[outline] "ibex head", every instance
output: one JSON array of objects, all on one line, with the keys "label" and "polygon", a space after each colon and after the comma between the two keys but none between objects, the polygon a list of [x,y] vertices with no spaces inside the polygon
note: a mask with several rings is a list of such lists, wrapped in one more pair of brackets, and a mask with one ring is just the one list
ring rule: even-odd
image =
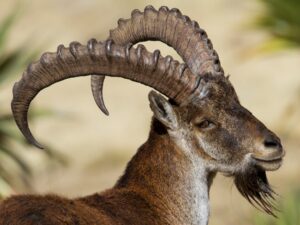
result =
[{"label": "ibex head", "polygon": [[[12,108],[16,122],[28,141],[37,146],[41,147],[31,134],[27,121],[27,114],[30,103],[39,91],[48,86],[64,79],[92,74],[92,86],[93,94],[97,104],[104,113],[109,114],[102,99],[102,88],[105,75],[121,77],[135,81],[152,87],[169,98],[169,101],[162,96],[154,92],[149,93],[150,106],[159,125],[160,132],[166,133],[184,151],[188,151],[194,157],[199,157],[212,171],[219,171],[234,176],[237,187],[243,196],[251,202],[255,202],[268,213],[272,214],[272,204],[269,200],[273,198],[273,193],[266,178],[265,171],[279,169],[284,153],[279,138],[269,130],[245,108],[241,105],[234,89],[228,78],[224,74],[218,56],[206,34],[195,21],[191,21],[187,16],[183,16],[178,9],[169,10],[166,6],[156,10],[148,5],[143,13],[137,10],[132,11],[132,18],[126,20],[120,19],[118,28],[112,30],[108,41],[101,43],[93,39],[85,46],[75,42],[71,43],[69,49],[59,45],[57,53],[45,53],[38,62],[32,63],[24,73],[21,81],[15,84],[13,94]],[[141,44],[135,49],[131,45],[144,40],[159,40],[173,47],[186,63],[181,64],[169,56],[161,57],[158,49],[153,53],[148,52]]]},{"label": "ibex head", "polygon": [[196,97],[186,105],[177,106],[170,103],[157,94],[151,93],[150,95],[151,107],[157,119],[162,122],[176,141],[181,142],[189,143],[189,148],[193,148],[203,158],[205,158],[207,163],[217,170],[226,173],[234,173],[246,170],[250,167],[255,166],[265,170],[275,170],[280,167],[283,154],[283,150],[279,139],[274,133],[269,130],[244,107],[240,103],[233,87],[228,79],[223,76],[218,77],[214,77],[210,75],[205,75],[200,82],[198,87],[200,91]]},{"label": "ibex head", "polygon": [[245,108],[240,103],[233,87],[228,79],[224,76],[216,77],[209,75],[205,75],[199,85],[200,93],[189,104],[181,106],[168,101],[161,96],[155,93],[150,93],[149,97],[154,115],[166,128],[171,138],[192,157],[200,157],[209,168],[235,177],[235,183],[240,192],[251,202],[252,200],[272,215],[272,207],[267,198],[272,196],[272,191],[268,184],[265,171],[274,170],[278,169],[281,165],[284,154],[279,138]]}]

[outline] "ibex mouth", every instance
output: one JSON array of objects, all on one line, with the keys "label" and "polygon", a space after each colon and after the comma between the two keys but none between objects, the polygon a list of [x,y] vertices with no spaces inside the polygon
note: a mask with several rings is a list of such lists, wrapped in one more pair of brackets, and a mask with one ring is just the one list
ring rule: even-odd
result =
[{"label": "ibex mouth", "polygon": [[264,155],[253,154],[251,155],[254,159],[262,161],[266,161],[267,162],[276,160],[281,159],[285,156],[285,151],[283,150],[279,150],[281,151],[276,151],[274,154]]},{"label": "ibex mouth", "polygon": [[263,170],[268,171],[273,171],[279,169],[282,164],[283,159],[284,155],[284,151],[282,154],[276,157],[270,158],[266,158],[258,157],[254,155],[252,155],[252,157],[254,160],[256,165],[263,169]]}]

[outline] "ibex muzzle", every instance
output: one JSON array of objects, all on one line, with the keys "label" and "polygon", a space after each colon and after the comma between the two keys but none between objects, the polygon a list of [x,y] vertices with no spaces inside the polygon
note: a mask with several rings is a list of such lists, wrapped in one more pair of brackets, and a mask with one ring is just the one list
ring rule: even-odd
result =
[{"label": "ibex muzzle", "polygon": [[[98,210],[93,217],[81,213],[79,218],[91,224],[128,224],[207,224],[209,213],[208,194],[214,175],[219,172],[232,176],[238,189],[247,200],[259,206],[268,213],[273,215],[273,192],[268,183],[265,171],[278,169],[281,165],[284,152],[278,137],[268,129],[246,109],[241,105],[229,78],[225,77],[218,56],[206,34],[195,21],[191,21],[187,16],[183,16],[179,10],[162,7],[158,10],[149,5],[144,12],[133,10],[131,19],[119,20],[117,28],[111,31],[108,41],[101,42],[91,39],[86,46],[73,41],[68,48],[60,45],[56,53],[46,53],[36,62],[30,65],[19,82],[15,84],[13,91],[12,109],[16,123],[28,141],[38,147],[42,147],[33,137],[28,127],[27,114],[30,102],[41,90],[64,79],[92,74],[92,89],[95,100],[100,109],[107,115],[108,111],[103,102],[102,89],[105,76],[121,77],[150,86],[169,98],[169,101],[161,95],[153,91],[149,94],[150,106],[154,116],[149,138],[129,163],[125,172],[116,185],[109,191],[69,202],[65,199],[60,208],[74,210],[84,205],[86,212]],[[54,222],[59,221],[49,217],[48,211],[54,210],[47,203],[55,205],[58,200],[48,195],[38,200],[34,196],[10,198],[0,206],[0,225],[13,221],[25,211]],[[183,59],[185,63],[181,64],[169,56],[163,58],[158,50],[152,53],[148,52],[142,44],[134,49],[133,44],[148,40],[156,40],[161,41],[173,47]],[[11,205],[19,205],[17,216],[1,221],[1,215],[8,215],[4,209]],[[65,218],[73,218],[73,214],[56,212],[63,222]],[[36,212],[34,207],[40,201],[47,210]],[[28,207],[17,204],[21,199],[30,203]]]}]

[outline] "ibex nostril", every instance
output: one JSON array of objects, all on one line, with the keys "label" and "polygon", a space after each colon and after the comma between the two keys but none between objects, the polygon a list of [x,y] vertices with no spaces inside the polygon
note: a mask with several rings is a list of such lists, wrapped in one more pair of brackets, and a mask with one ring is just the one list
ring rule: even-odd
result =
[{"label": "ibex nostril", "polygon": [[267,138],[264,142],[265,147],[270,148],[281,148],[280,140],[279,142],[277,139],[270,137],[271,138]]}]

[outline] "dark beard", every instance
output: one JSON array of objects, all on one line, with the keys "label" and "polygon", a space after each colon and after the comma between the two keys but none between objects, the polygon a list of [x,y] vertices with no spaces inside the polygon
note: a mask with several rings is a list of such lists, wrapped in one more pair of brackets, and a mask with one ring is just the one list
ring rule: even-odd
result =
[{"label": "dark beard", "polygon": [[242,195],[244,197],[255,207],[261,209],[272,216],[276,217],[274,212],[278,210],[275,205],[275,200],[274,195],[277,195],[272,189],[268,182],[265,170],[253,167],[255,168],[249,168],[241,173],[234,174],[234,182],[237,188]]}]

